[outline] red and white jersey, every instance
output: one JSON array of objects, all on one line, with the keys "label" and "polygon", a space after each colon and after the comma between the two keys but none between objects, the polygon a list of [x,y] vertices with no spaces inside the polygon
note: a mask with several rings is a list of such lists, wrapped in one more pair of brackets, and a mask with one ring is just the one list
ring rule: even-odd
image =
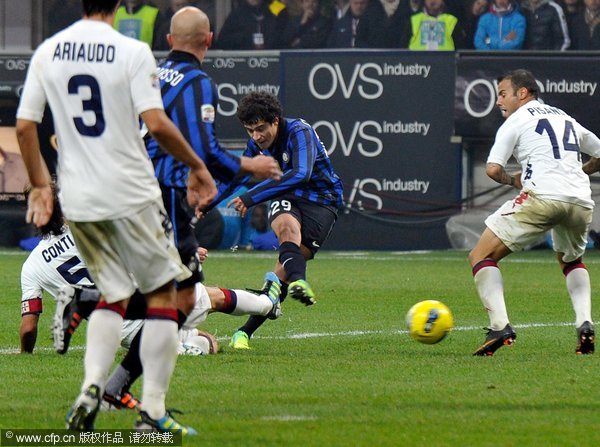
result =
[{"label": "red and white jersey", "polygon": [[497,132],[496,139],[486,162],[505,166],[512,154],[522,167],[522,182],[524,191],[532,191],[541,197],[578,204],[591,209],[594,205],[591,195],[589,176],[582,171],[581,152],[600,158],[600,138],[582,126],[573,118],[561,110],[535,100],[525,104],[509,116]]},{"label": "red and white jersey", "polygon": [[139,113],[153,109],[163,109],[155,60],[147,44],[122,35],[105,22],[84,19],[77,22],[43,42],[32,56],[16,117],[40,123],[46,103],[50,105],[58,140],[58,177],[60,185],[60,199],[65,216],[70,220],[84,222],[116,219],[133,214],[161,195],[152,166],[139,133]]},{"label": "red and white jersey", "polygon": [[73,237],[68,229],[61,235],[42,239],[38,245],[29,255],[22,267],[21,278],[22,302],[37,298],[42,298],[42,294],[45,289],[55,299],[60,288],[66,285],[94,286],[85,264],[81,258],[75,245]]}]

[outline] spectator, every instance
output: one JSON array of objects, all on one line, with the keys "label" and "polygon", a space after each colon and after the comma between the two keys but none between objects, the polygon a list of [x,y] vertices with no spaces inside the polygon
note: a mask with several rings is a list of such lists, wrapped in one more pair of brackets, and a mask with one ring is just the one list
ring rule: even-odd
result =
[{"label": "spectator", "polygon": [[552,0],[524,0],[521,4],[523,13],[526,19],[526,36],[524,48],[536,50],[559,50],[563,51],[570,47],[570,41],[567,24],[563,9],[557,3]]},{"label": "spectator", "polygon": [[561,6],[565,14],[566,19],[569,32],[569,36],[572,38],[571,30],[576,17],[578,16],[581,11],[585,8],[582,0],[563,0],[559,3]]},{"label": "spectator", "polygon": [[411,16],[410,38],[408,48],[412,50],[442,50],[451,51],[455,49],[454,40],[454,36],[458,20],[456,16],[446,13],[444,0],[425,0],[422,12],[416,13]]},{"label": "spectator", "polygon": [[302,11],[300,15],[291,18],[285,34],[284,46],[293,49],[325,48],[331,28],[331,23],[329,19],[321,14],[321,9],[320,0],[301,0]]},{"label": "spectator", "polygon": [[167,40],[166,35],[170,33],[170,23],[171,19],[176,12],[181,9],[187,6],[190,6],[190,0],[169,0],[169,7],[165,13],[162,21],[160,25],[157,29],[157,34],[155,40],[155,44],[153,49],[159,51],[169,51],[170,49]]},{"label": "spectator", "polygon": [[161,27],[163,22],[162,16],[158,8],[149,4],[144,0],[124,0],[121,6],[118,8],[113,27],[122,34],[147,43],[152,49],[156,48],[157,42],[165,38],[160,36],[158,31]]},{"label": "spectator", "polygon": [[272,14],[267,5],[261,0],[243,0],[239,7],[233,10],[226,19],[220,32],[216,45],[216,48],[232,50],[249,50],[276,49],[281,47],[281,37],[278,18]]},{"label": "spectator", "polygon": [[329,36],[327,46],[330,48],[354,48],[356,45],[356,35],[359,22],[366,12],[368,4],[368,0],[350,0],[349,8],[344,16],[339,19],[334,19],[334,22],[332,30]]},{"label": "spectator", "polygon": [[526,27],[526,22],[525,18],[518,10],[518,6],[511,0],[493,0],[490,11],[483,15],[479,22],[475,36],[474,44],[476,49],[483,50],[513,50],[522,48],[525,39]]},{"label": "spectator", "polygon": [[[340,19],[345,16],[349,9],[350,5],[350,0],[336,0],[332,2],[330,15],[334,21]],[[369,0],[367,0],[368,4]]]},{"label": "spectator", "polygon": [[410,26],[410,16],[414,12],[411,8],[415,5],[419,5],[417,11],[420,10],[420,0],[412,0],[401,5],[399,0],[371,0],[365,13],[358,26],[355,46],[363,48],[406,48],[407,44],[402,42],[402,36],[405,35]]},{"label": "spectator", "polygon": [[600,50],[600,0],[584,0],[585,8],[576,17],[573,22],[572,29],[572,35],[573,39],[571,48],[575,50]]},{"label": "spectator", "polygon": [[455,41],[455,45],[457,49],[474,49],[474,39],[476,30],[481,16],[487,12],[489,7],[489,0],[468,0],[465,5],[462,19],[459,18],[457,33]]}]

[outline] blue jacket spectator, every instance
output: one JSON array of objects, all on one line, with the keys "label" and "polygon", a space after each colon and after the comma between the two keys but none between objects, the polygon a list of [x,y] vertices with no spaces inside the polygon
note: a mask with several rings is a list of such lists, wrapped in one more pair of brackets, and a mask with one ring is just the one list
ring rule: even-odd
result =
[{"label": "blue jacket spectator", "polygon": [[474,39],[474,45],[476,49],[483,50],[513,50],[522,48],[525,40],[526,28],[526,18],[519,12],[518,7],[512,0],[494,0],[489,12],[486,13],[480,18]]}]

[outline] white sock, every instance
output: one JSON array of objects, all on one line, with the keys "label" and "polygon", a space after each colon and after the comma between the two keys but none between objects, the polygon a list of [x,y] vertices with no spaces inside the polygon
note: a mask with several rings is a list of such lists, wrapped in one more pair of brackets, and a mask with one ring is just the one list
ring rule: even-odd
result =
[{"label": "white sock", "polygon": [[140,357],[143,368],[143,388],[142,401],[143,409],[152,419],[159,419],[166,414],[165,400],[169,385],[170,379],[174,369],[177,357],[178,335],[177,323],[171,320],[161,319],[146,319],[140,342]]},{"label": "white sock", "polygon": [[589,274],[586,268],[574,268],[565,277],[567,289],[570,296],[575,313],[575,323],[576,327],[580,327],[586,320],[592,323],[591,310],[591,288]]},{"label": "white sock", "polygon": [[100,386],[103,390],[110,368],[114,361],[117,350],[120,345],[121,331],[123,322],[123,318],[117,313],[111,310],[105,309],[97,309],[91,315],[88,322],[87,331],[87,339],[85,356],[84,360],[85,374],[82,391],[86,389],[93,384]]},{"label": "white sock", "polygon": [[250,292],[244,290],[234,289],[234,291],[237,297],[237,303],[235,308],[231,313],[231,315],[259,315],[266,316],[271,311],[273,304],[269,298],[265,294],[258,295],[258,296]]},{"label": "white sock", "polygon": [[497,266],[487,266],[480,269],[474,276],[475,285],[483,305],[487,310],[490,321],[490,328],[493,330],[502,330],[509,322],[504,298],[503,283],[501,272]]}]

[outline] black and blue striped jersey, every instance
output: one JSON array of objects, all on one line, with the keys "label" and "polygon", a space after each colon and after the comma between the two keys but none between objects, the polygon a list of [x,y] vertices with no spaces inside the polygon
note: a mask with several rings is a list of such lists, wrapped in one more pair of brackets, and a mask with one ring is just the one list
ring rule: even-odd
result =
[{"label": "black and blue striped jersey", "polygon": [[277,160],[283,173],[280,180],[267,179],[256,185],[240,196],[244,204],[249,207],[258,203],[267,201],[285,194],[292,194],[296,196],[318,204],[341,208],[343,200],[343,188],[341,180],[334,171],[324,146],[314,130],[308,123],[301,119],[287,118],[281,118],[276,139],[272,146],[265,150],[261,150],[251,138],[248,143],[244,155],[250,157],[262,154],[271,156]]},{"label": "black and blue striped jersey", "polygon": [[[196,57],[189,53],[180,51],[172,51],[164,61],[159,64],[158,72],[165,111],[178,128],[197,154],[204,161],[215,181],[230,182],[240,171],[240,159],[221,147],[216,138],[214,122],[218,100],[217,87],[208,75],[201,69],[201,64]],[[146,142],[146,148],[155,168],[155,174],[159,182],[165,186],[185,188],[188,176],[189,168],[162,149],[154,138],[150,137]]]}]

